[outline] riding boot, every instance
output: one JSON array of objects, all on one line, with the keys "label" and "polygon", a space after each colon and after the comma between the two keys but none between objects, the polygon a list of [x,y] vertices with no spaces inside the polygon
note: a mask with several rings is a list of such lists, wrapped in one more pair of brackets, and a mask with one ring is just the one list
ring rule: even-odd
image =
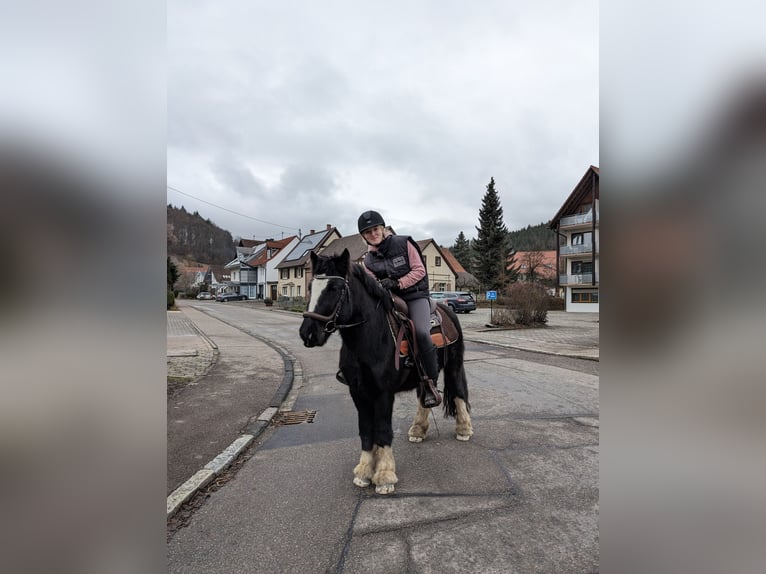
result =
[{"label": "riding boot", "polygon": [[437,351],[436,347],[432,347],[431,349],[426,351],[421,354],[421,362],[427,377],[421,381],[421,393],[420,397],[421,405],[425,408],[431,408],[439,406],[442,400],[436,386],[439,373]]}]

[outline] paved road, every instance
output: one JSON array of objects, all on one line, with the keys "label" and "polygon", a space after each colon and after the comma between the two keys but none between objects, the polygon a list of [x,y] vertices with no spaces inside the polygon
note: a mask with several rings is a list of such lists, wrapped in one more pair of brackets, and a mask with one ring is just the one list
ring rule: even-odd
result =
[{"label": "paved road", "polygon": [[[415,407],[414,392],[399,397],[394,412],[394,448],[400,481],[394,496],[380,497],[351,485],[351,471],[359,455],[355,411],[345,388],[334,380],[340,338],[335,335],[325,349],[303,349],[297,336],[299,318],[245,304],[194,304],[210,321],[217,317],[242,333],[253,332],[290,351],[302,368],[285,408],[316,411],[313,423],[270,427],[257,439],[229,480],[208,494],[185,525],[170,534],[168,546],[169,572],[593,572],[598,571],[598,363],[500,346],[468,342],[466,355],[475,435],[468,444],[453,439],[452,422],[436,416],[427,440],[420,444],[407,443],[406,435]],[[470,323],[482,320],[480,314],[461,315],[470,342],[488,336]],[[589,326],[580,330],[585,340],[598,331],[592,317],[581,317]],[[225,348],[212,336],[222,357]]]}]

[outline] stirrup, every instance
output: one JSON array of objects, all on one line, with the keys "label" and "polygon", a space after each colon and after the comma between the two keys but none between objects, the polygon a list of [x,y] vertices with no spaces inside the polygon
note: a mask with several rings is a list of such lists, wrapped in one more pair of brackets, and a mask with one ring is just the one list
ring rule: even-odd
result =
[{"label": "stirrup", "polygon": [[437,407],[441,404],[442,400],[440,393],[430,378],[427,378],[421,381],[421,389],[420,402],[422,407],[428,409]]}]

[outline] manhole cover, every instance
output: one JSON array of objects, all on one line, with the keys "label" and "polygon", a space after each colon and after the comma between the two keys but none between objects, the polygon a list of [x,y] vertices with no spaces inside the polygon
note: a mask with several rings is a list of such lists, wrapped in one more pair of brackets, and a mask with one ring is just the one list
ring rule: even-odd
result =
[{"label": "manhole cover", "polygon": [[272,420],[274,425],[290,425],[304,423],[304,422],[313,423],[315,415],[317,411],[307,410],[302,411],[285,411],[277,413]]}]

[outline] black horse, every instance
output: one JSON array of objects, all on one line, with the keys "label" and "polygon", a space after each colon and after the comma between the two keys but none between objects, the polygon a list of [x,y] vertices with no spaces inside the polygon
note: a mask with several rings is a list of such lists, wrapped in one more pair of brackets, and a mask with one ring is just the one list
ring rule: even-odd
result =
[{"label": "black horse", "polygon": [[[392,416],[395,393],[420,388],[417,370],[397,360],[399,352],[394,331],[386,318],[393,305],[390,294],[359,265],[351,265],[348,251],[344,250],[341,255],[325,257],[311,253],[312,277],[308,306],[300,330],[300,335],[306,347],[323,346],[333,331],[338,330],[342,339],[340,366],[358,413],[358,424],[362,450],[359,463],[354,469],[354,484],[364,488],[374,483],[378,494],[392,494],[398,480],[391,446],[393,437]],[[457,326],[457,341],[439,350],[440,369],[444,368],[444,413],[456,419],[456,439],[468,441],[473,433],[469,411],[468,392],[463,362],[464,342],[458,319],[448,307],[440,306]],[[429,410],[423,409],[418,400],[418,410],[408,434],[410,442],[421,442],[427,435]]]}]

